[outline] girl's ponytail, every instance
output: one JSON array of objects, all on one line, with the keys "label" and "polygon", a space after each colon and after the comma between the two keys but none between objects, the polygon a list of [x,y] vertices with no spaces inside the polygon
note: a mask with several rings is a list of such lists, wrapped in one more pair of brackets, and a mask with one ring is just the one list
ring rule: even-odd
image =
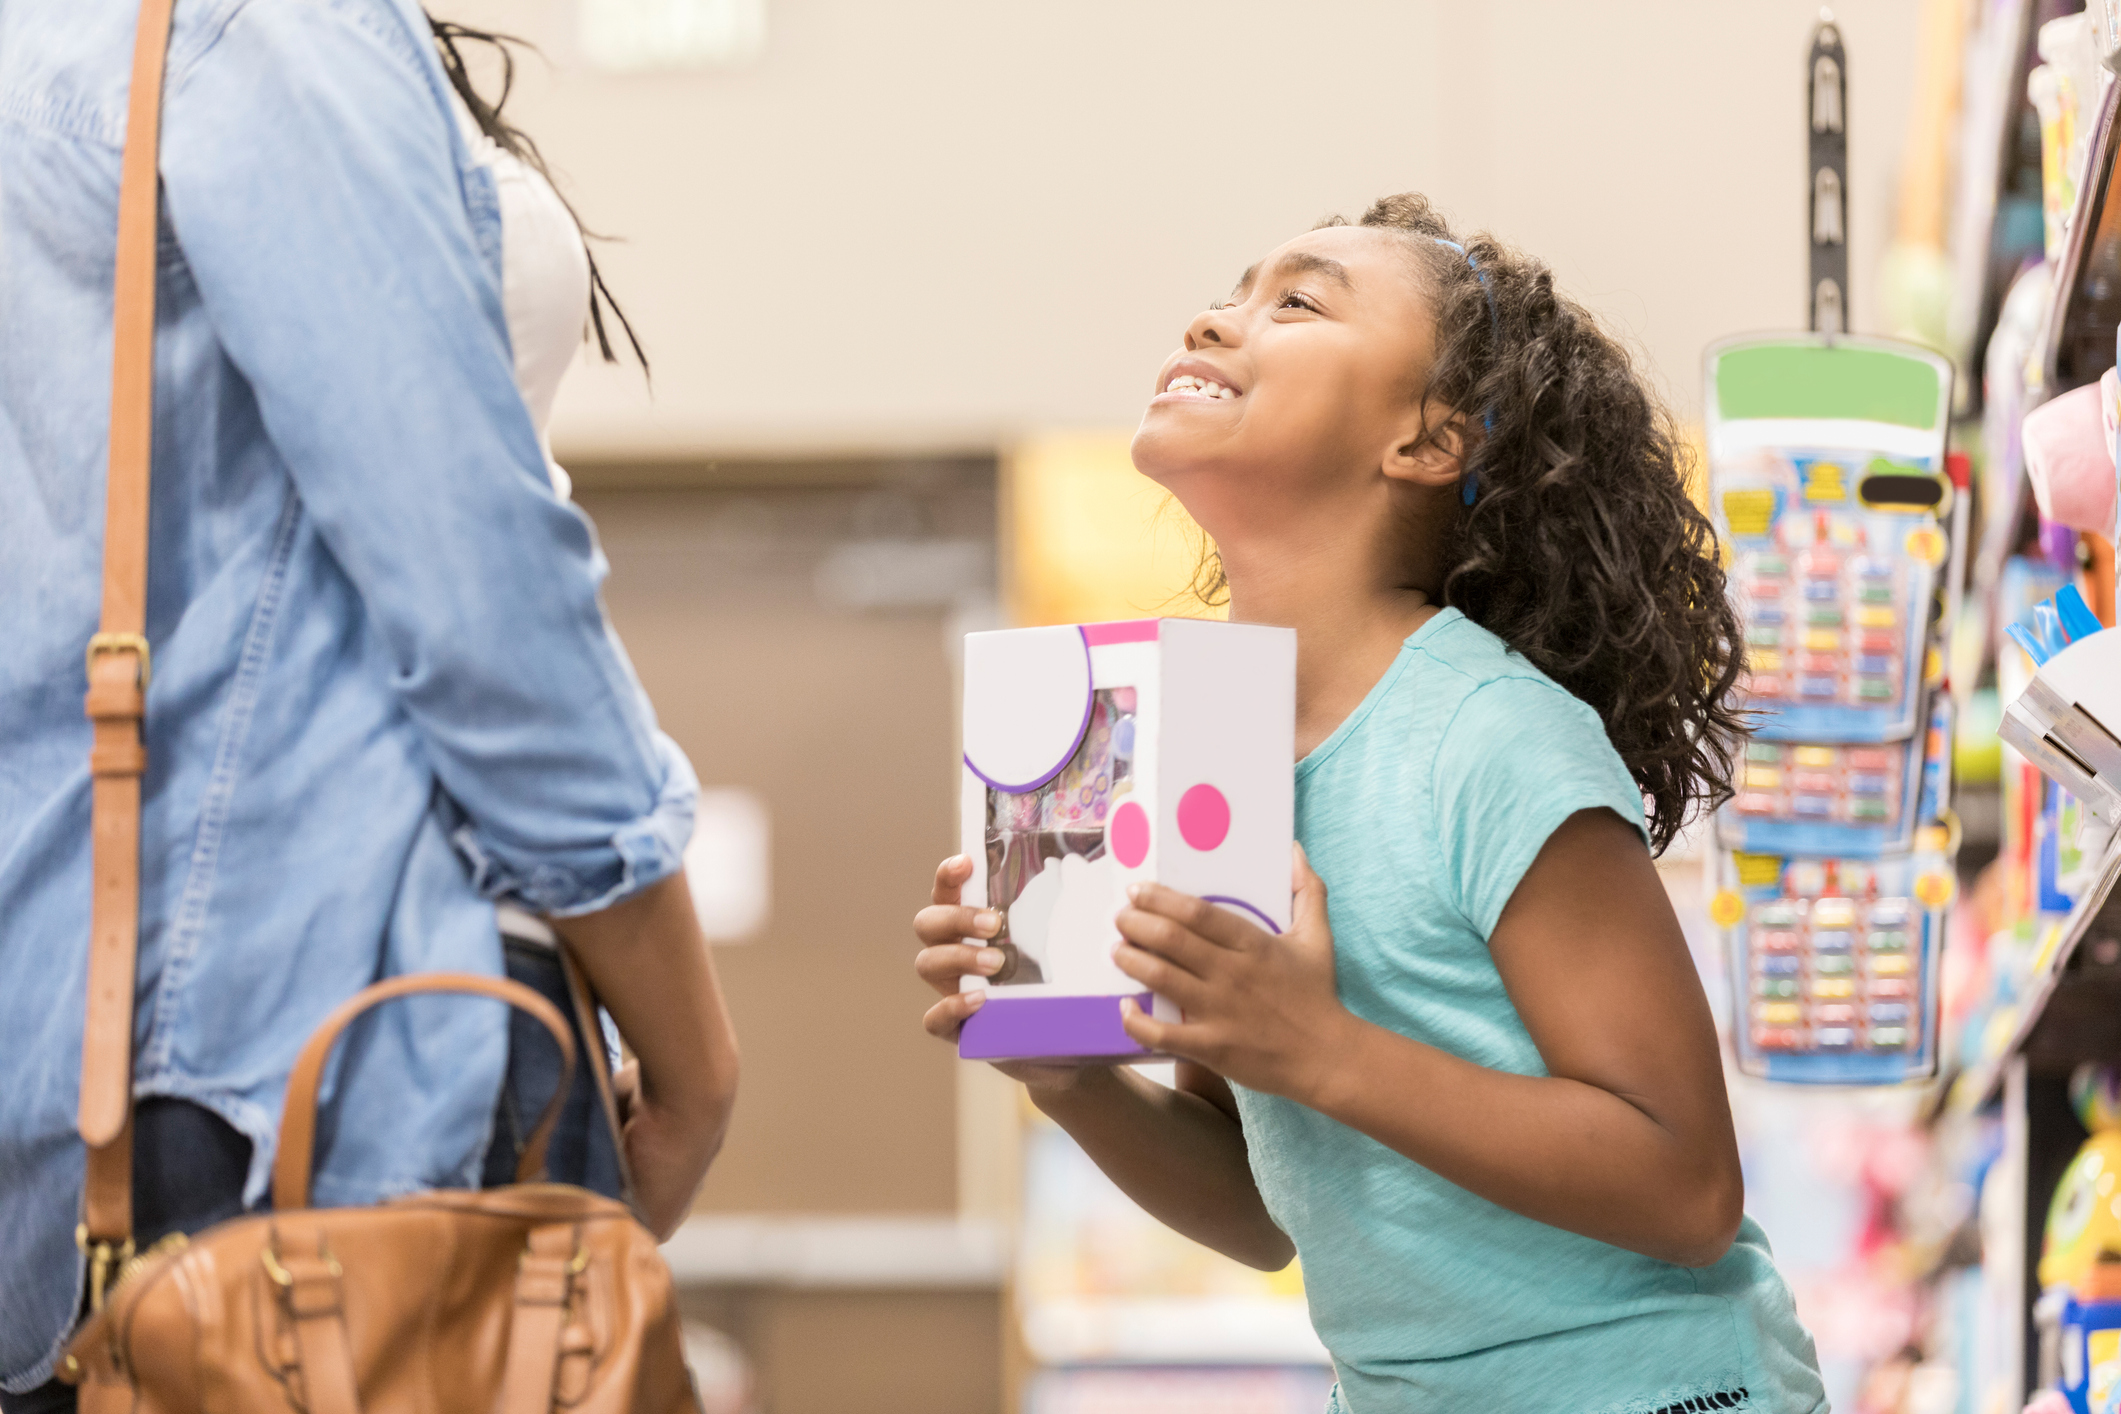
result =
[{"label": "girl's ponytail", "polygon": [[1729,699],[1744,667],[1742,634],[1728,599],[1714,529],[1688,492],[1686,446],[1622,346],[1605,333],[1588,310],[1558,292],[1548,268],[1482,235],[1460,245],[1425,198],[1408,193],[1376,202],[1359,224],[1405,232],[1435,294],[1438,348],[1425,395],[1461,413],[1468,495],[1449,548],[1441,596],[1599,712],[1612,742],[1647,799],[1652,848],[1661,853],[1691,815],[1713,809],[1731,795],[1734,751],[1747,725]]}]

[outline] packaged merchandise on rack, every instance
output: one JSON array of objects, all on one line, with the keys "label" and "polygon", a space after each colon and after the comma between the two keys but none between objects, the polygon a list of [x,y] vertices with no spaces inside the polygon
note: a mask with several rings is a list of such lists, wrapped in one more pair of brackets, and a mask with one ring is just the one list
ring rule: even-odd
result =
[{"label": "packaged merchandise on rack", "polygon": [[1998,509],[2016,507],[2022,497],[2024,456],[2020,431],[2029,401],[2029,383],[2038,377],[2037,355],[2053,297],[2052,267],[2043,262],[2029,265],[2011,283],[1985,354],[1981,473],[1977,485],[1983,504],[1983,531],[1974,558],[1974,584],[1978,597],[1993,589],[1999,569],[2010,552],[2017,518]]},{"label": "packaged merchandise on rack", "polygon": [[1725,932],[1735,993],[1733,1041],[1741,1070],[1769,1080],[1817,1084],[1895,1084],[1932,1075],[1937,1067],[1938,956],[1951,889],[1949,832],[1938,825],[1948,794],[1953,705],[1940,687],[1943,661],[1938,636],[1951,578],[1954,485],[1944,469],[1952,371],[1939,355],[1893,341],[1778,335],[1716,344],[1707,354],[1708,430],[1712,507],[1731,549],[1731,591],[1748,639],[1747,706],[1757,715],[1733,799],[1718,815],[1719,883],[1712,918]]},{"label": "packaged merchandise on rack", "polygon": [[[1908,1360],[1950,1376],[1932,1403],[1909,1394],[1865,1409],[2015,1414],[2022,1409],[2093,1411],[2121,1404],[2121,1289],[2101,1231],[2119,1232],[2112,1078],[2121,1053],[2121,911],[2108,897],[2121,868],[2093,802],[2106,786],[2092,757],[2111,747],[2083,717],[2106,719],[2080,665],[2111,651],[2111,562],[2116,331],[2121,313],[2121,202],[2113,199],[2117,166],[2115,61],[2121,58],[2121,2],[1995,0],[1962,10],[1949,260],[1954,265],[1951,351],[1958,366],[1983,372],[1961,411],[1981,418],[1956,434],[1976,446],[1964,605],[1944,625],[1964,776],[1937,813],[1948,822],[1963,816],[1969,856],[1994,856],[1965,876],[1939,963],[1938,1066],[1944,1081],[1922,1104],[1924,1171],[1900,1203],[1922,1315]],[[2087,1062],[2108,1078],[2098,1105],[2087,1101]]]},{"label": "packaged merchandise on rack", "polygon": [[2027,92],[2040,121],[2042,142],[2043,214],[2049,260],[2059,258],[2078,199],[2078,184],[2085,171],[2096,128],[2096,114],[2112,74],[2101,65],[2099,33],[2090,15],[2081,11],[2048,20],[2037,32],[2035,47],[2041,62],[2027,78]]},{"label": "packaged merchandise on rack", "polygon": [[2085,384],[2042,404],[2025,418],[2022,431],[2026,472],[2042,522],[2111,537],[2115,519],[2116,481],[2113,448],[2116,397],[2121,395],[2121,381],[2109,367],[2097,383]]},{"label": "packaged merchandise on rack", "polygon": [[[2075,852],[2101,854],[2121,826],[2121,669],[2121,635],[2107,632],[2074,585],[2064,585],[2053,597],[2035,604],[2031,626],[2013,622],[2007,630],[2035,667],[2023,689],[2005,709],[2001,726],[2003,739],[2054,781],[2042,805],[2041,879],[2043,894],[2051,885],[2059,896],[2062,876],[2077,867],[2061,864],[2062,795],[2072,798],[2072,835],[2067,845]],[[2066,897],[2048,905],[2043,895],[2042,910],[2067,911]]]},{"label": "packaged merchandise on rack", "polygon": [[1711,347],[1706,360],[1707,434],[1713,507],[1732,552],[1731,579],[1752,652],[1746,704],[1758,714],[1755,737],[1778,741],[1895,742],[1908,740],[1922,716],[1922,688],[1942,670],[1930,654],[1934,599],[1949,550],[1947,526],[1953,489],[1945,468],[1951,365],[1928,350],[1884,340],[1792,335],[1726,341]]},{"label": "packaged merchandise on rack", "polygon": [[[1957,168],[1943,229],[1953,258],[1948,316],[1949,350],[1962,368],[1979,367],[2006,292],[2029,256],[2037,258],[2043,245],[2042,185],[2036,123],[2028,141],[2023,121],[2031,0],[1993,0],[1968,17],[1959,65],[1959,103],[1955,133],[1938,135],[1940,144],[1955,151]],[[1979,383],[1962,388],[1971,408],[1985,393]]]},{"label": "packaged merchandise on rack", "polygon": [[2089,1136],[2061,1177],[2048,1208],[2036,1276],[2042,1293],[2035,1307],[2037,1383],[2061,1393],[2075,1414],[2108,1414],[2121,1404],[2121,1204],[2116,1201],[2117,1180],[2121,1180],[2121,1079],[2114,1067],[2084,1064],[2073,1073],[2068,1090],[2072,1105]]},{"label": "packaged merchandise on rack", "polygon": [[1729,939],[1734,997],[1734,1041],[1741,1070],[1763,1079],[1804,1083],[1891,1084],[1934,1073],[1939,951],[1951,889],[1940,828],[1928,828],[1927,849],[1872,858],[1797,858],[1733,852],[1722,856],[1722,889],[1712,906]]}]

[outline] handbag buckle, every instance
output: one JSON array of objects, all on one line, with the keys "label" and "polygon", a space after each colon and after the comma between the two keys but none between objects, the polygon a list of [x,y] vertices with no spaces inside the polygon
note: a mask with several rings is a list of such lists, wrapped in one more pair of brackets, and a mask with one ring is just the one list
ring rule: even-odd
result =
[{"label": "handbag buckle", "polygon": [[134,653],[137,657],[137,676],[139,688],[144,692],[148,687],[151,677],[151,654],[149,642],[142,634],[97,632],[89,640],[86,651],[86,662],[91,672],[97,655],[105,653]]},{"label": "handbag buckle", "polygon": [[[259,1251],[261,1263],[270,1280],[283,1289],[292,1289],[295,1278],[278,1259],[274,1243],[269,1243]],[[320,1254],[325,1261],[328,1274],[332,1279],[343,1277],[343,1268],[328,1248],[320,1248]]]},{"label": "handbag buckle", "polygon": [[90,1238],[87,1224],[76,1225],[75,1237],[77,1247],[89,1260],[90,1312],[100,1311],[104,1305],[114,1271],[133,1259],[136,1250],[134,1241],[129,1237],[120,1242]]},{"label": "handbag buckle", "polygon": [[[563,1269],[565,1274],[570,1277],[578,1275],[586,1269],[590,1260],[590,1254],[586,1244],[578,1243],[575,1250]],[[533,1254],[527,1249],[518,1254],[518,1264],[519,1270],[525,1267]]]}]

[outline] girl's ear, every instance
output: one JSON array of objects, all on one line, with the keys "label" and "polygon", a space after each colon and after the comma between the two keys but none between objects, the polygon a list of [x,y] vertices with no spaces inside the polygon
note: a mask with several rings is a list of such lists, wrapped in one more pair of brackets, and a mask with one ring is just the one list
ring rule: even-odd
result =
[{"label": "girl's ear", "polygon": [[1432,405],[1401,429],[1383,455],[1381,469],[1388,478],[1411,484],[1432,487],[1449,487],[1460,481],[1465,444],[1465,418],[1457,411]]}]

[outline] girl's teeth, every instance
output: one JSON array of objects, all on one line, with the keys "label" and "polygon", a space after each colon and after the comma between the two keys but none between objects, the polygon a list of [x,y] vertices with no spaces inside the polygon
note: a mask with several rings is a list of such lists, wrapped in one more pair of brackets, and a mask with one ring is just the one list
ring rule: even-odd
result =
[{"label": "girl's teeth", "polygon": [[1219,383],[1207,382],[1192,375],[1182,375],[1171,380],[1167,387],[1167,392],[1187,392],[1210,398],[1223,399],[1233,398],[1235,394],[1233,390]]}]

